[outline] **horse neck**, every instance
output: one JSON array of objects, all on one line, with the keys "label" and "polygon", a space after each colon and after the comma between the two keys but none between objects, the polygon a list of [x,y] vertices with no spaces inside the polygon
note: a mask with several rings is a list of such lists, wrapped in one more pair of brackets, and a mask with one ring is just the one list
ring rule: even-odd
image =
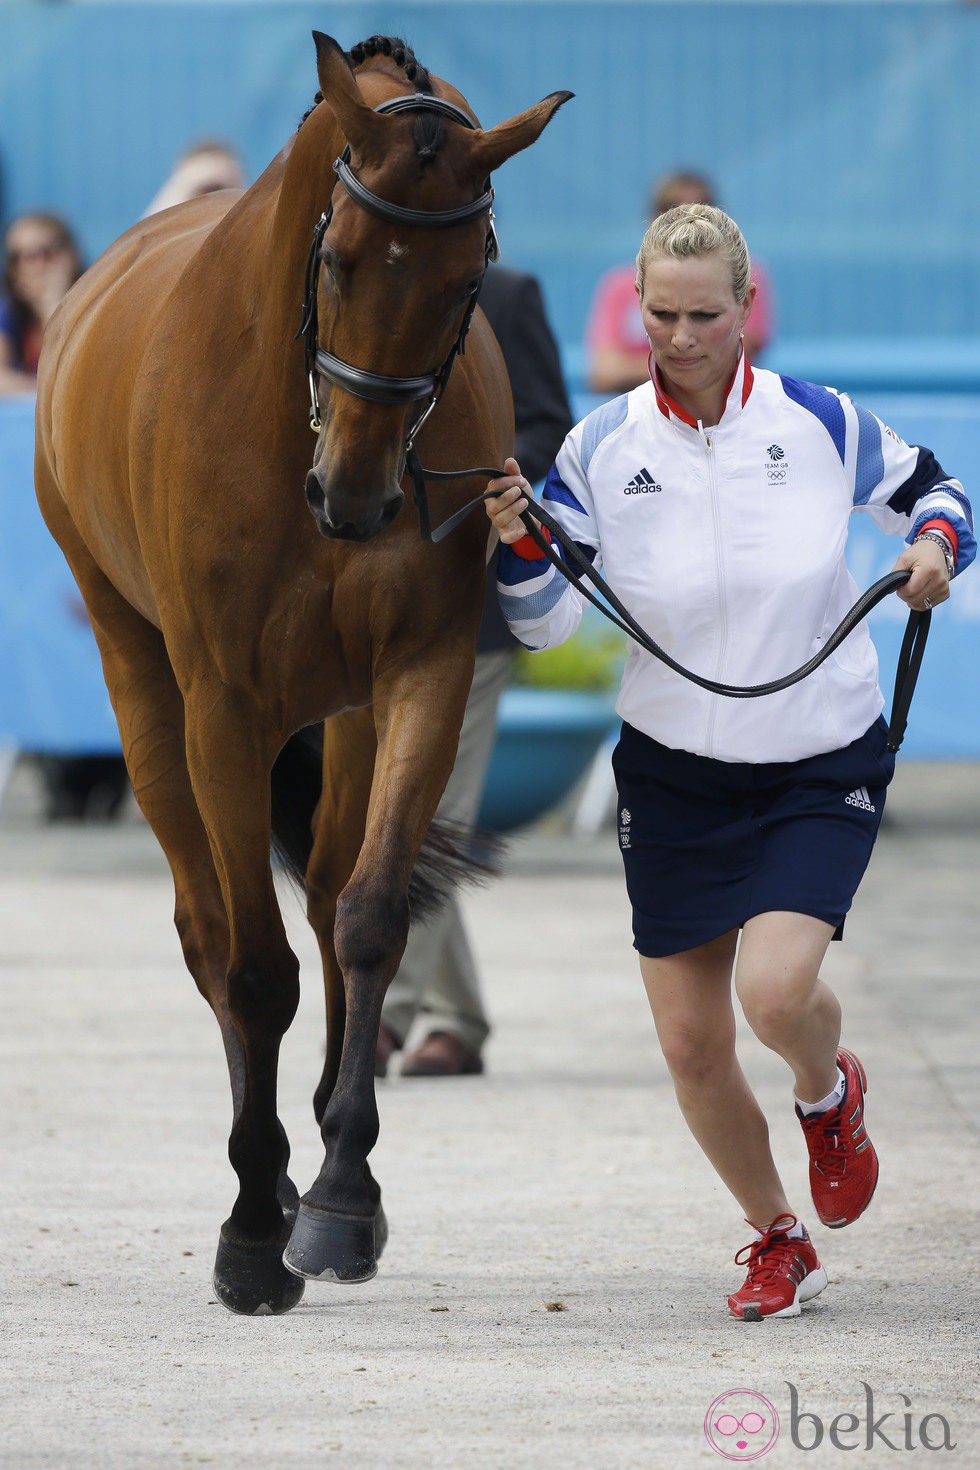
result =
[{"label": "horse neck", "polygon": [[327,206],[334,180],[331,166],[345,144],[341,130],[324,104],[320,104],[301,126],[288,149],[281,154],[282,167],[273,207],[270,249],[286,310],[291,319],[296,318],[301,297],[304,272],[316,224]]}]

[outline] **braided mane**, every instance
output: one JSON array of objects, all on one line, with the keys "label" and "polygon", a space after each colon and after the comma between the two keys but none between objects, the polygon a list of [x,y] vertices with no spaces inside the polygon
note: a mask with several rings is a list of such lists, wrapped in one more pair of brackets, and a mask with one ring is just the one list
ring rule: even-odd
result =
[{"label": "braided mane", "polygon": [[[432,81],[426,68],[419,63],[412,49],[400,38],[374,35],[353,46],[346,54],[353,69],[357,69],[379,58],[390,60],[403,73],[415,92],[426,95],[433,95]],[[444,120],[437,114],[429,112],[418,112],[413,119],[413,136],[418,157],[424,163],[431,161],[436,155],[444,136]],[[311,106],[301,120],[300,127],[323,100],[322,92],[318,91]]]}]

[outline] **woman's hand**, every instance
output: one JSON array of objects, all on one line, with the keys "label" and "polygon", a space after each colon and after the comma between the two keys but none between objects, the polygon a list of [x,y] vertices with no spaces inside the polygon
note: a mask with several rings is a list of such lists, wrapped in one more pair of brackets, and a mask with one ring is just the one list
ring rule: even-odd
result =
[{"label": "woman's hand", "polygon": [[923,612],[949,598],[949,581],[946,561],[942,548],[935,541],[923,539],[906,548],[895,564],[894,570],[910,570],[912,574],[907,582],[897,589],[897,596],[912,608]]},{"label": "woman's hand", "polygon": [[505,462],[503,476],[488,483],[487,490],[495,494],[485,502],[487,513],[502,542],[510,545],[526,535],[526,529],[519,515],[533,500],[529,483],[522,475],[516,459],[508,458]]}]

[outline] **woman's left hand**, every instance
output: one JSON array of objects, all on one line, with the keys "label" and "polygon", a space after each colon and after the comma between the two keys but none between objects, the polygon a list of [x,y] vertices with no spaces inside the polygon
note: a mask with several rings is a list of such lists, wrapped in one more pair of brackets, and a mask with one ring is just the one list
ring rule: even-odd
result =
[{"label": "woman's left hand", "polygon": [[906,548],[895,564],[894,570],[910,570],[912,574],[907,582],[897,589],[897,596],[912,608],[924,612],[949,598],[949,581],[945,557],[941,548],[935,541],[921,540]]}]

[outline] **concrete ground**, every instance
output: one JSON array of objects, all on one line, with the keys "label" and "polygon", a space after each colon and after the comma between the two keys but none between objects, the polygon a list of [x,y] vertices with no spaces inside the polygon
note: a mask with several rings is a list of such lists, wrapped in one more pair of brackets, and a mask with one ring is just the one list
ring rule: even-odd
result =
[{"label": "concrete ground", "polygon": [[[807,1199],[805,1156],[783,1065],[746,1035],[741,1055],[767,1113],[790,1195],[808,1222],[833,1284],[796,1319],[745,1326],[727,1317],[724,1297],[743,1277],[731,1258],[749,1232],[682,1127],[639,983],[613,832],[576,840],[558,823],[514,839],[506,877],[465,900],[495,1022],[485,1077],[436,1081],[392,1078],[379,1085],[382,1133],[373,1158],[393,1232],[377,1278],[357,1288],[308,1284],[303,1303],[283,1318],[238,1319],[215,1303],[208,1284],[217,1232],[235,1194],[225,1150],[230,1108],[217,1029],[183,969],[172,925],[170,880],[152,837],[134,814],[112,827],[43,825],[28,771],[18,769],[0,811],[0,1047],[2,1291],[0,1295],[0,1465],[5,1470],[158,1470],[203,1465],[239,1470],[344,1466],[650,1469],[760,1460],[772,1466],[861,1463],[891,1464],[912,1451],[931,1463],[980,1466],[976,1397],[977,952],[980,941],[980,767],[901,764],[872,869],[825,972],[845,1003],[846,1036],[870,1072],[867,1118],[883,1170],[871,1211],[845,1232],[819,1227]],[[320,1165],[309,1100],[321,1061],[321,1008],[314,945],[294,899],[285,906],[306,982],[300,1013],[283,1050],[281,1105],[301,1191]],[[780,1418],[751,1437],[704,1435],[708,1406],[739,1389],[721,1406]]]}]

